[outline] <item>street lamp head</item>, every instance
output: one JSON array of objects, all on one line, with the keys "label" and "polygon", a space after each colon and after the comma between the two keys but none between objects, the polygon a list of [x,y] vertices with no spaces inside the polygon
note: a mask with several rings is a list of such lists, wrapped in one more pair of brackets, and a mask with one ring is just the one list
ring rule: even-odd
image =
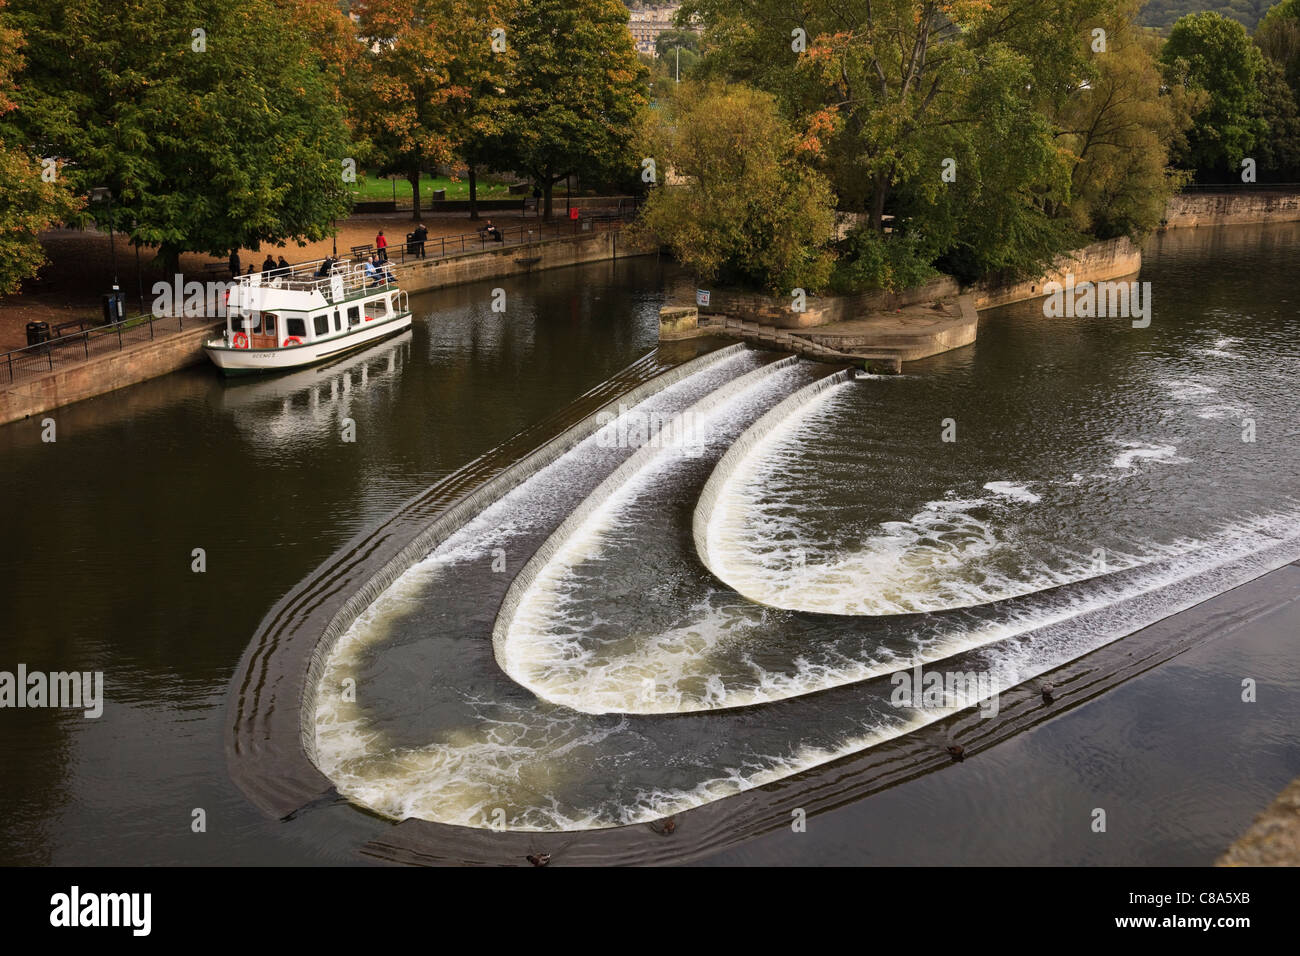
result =
[{"label": "street lamp head", "polygon": [[107,187],[95,187],[90,190],[89,198],[95,202],[111,200],[112,196],[111,190]]}]

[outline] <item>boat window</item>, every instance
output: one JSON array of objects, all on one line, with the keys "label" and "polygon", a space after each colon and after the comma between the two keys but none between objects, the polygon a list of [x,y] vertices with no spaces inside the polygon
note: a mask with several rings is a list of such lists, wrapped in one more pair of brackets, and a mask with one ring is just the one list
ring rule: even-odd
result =
[{"label": "boat window", "polygon": [[388,304],[386,300],[378,300],[365,303],[365,310],[368,317],[373,318],[382,318],[388,316]]},{"label": "boat window", "polygon": [[348,310],[348,322],[349,326],[360,324],[360,311],[358,307],[350,307]]},{"label": "boat window", "polygon": [[329,332],[329,318],[328,314],[320,314],[313,317],[314,328],[314,332],[317,337],[327,336]]},{"label": "boat window", "polygon": [[276,325],[277,315],[270,313],[264,313],[263,319],[262,333],[266,335],[274,335],[276,331]]},{"label": "boat window", "polygon": [[287,336],[302,338],[306,337],[306,322],[304,318],[287,318],[285,327]]},{"label": "boat window", "polygon": [[334,315],[334,332],[340,332],[342,327],[341,322],[342,322],[340,310],[335,310]]}]

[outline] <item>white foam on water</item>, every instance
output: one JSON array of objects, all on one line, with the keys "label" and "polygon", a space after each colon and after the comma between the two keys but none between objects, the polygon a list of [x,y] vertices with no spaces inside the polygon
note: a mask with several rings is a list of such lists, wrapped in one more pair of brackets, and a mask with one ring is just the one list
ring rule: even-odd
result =
[{"label": "white foam on water", "polygon": [[1164,388],[1175,401],[1182,403],[1193,403],[1202,401],[1218,393],[1218,388],[1191,379],[1181,379],[1179,380],[1163,380],[1157,383]]},{"label": "white foam on water", "polygon": [[[578,808],[560,805],[550,794],[565,768],[581,768],[590,748],[630,726],[588,723],[609,718],[585,717],[568,710],[547,707],[533,710],[515,709],[492,721],[480,722],[430,745],[374,756],[359,751],[331,762],[343,770],[327,771],[343,793],[393,819],[411,817],[473,827],[491,827],[495,808],[505,808],[504,828],[525,831],[571,831],[647,823],[798,774],[916,731],[955,712],[953,707],[898,708],[892,719],[846,717],[830,726],[814,723],[779,753],[754,755],[739,766],[722,766],[705,771],[705,778],[688,787],[608,791],[595,806]],[[1013,633],[1024,640],[1005,640],[988,648],[984,672],[991,690],[998,694],[1122,637],[1300,557],[1300,538],[1272,539],[1263,551],[1248,552],[1271,537],[1263,531],[1297,519],[1295,515],[1259,520],[1260,538],[1242,542],[1243,548],[1224,550],[1213,560],[1186,567],[1179,578],[1127,596],[1118,591],[1040,625],[1041,639],[1019,627]],[[365,738],[354,733],[352,745]],[[631,752],[621,759],[637,760]]]},{"label": "white foam on water", "polygon": [[992,481],[983,485],[984,489],[992,491],[996,494],[1010,498],[1014,500],[1029,503],[1036,503],[1041,501],[1041,497],[1028,490],[1024,484],[1007,481]]},{"label": "white foam on water", "polygon": [[[810,694],[883,676],[919,665],[930,665],[959,654],[1005,642],[1162,589],[1238,561],[1282,541],[1291,540],[1300,548],[1299,511],[1244,519],[1224,527],[1204,540],[1181,540],[1168,545],[1147,547],[1140,558],[1111,551],[1108,573],[1091,578],[1080,588],[1041,595],[1031,604],[1007,612],[1001,620],[972,628],[933,629],[923,624],[911,625],[912,651],[897,652],[864,642],[849,654],[841,641],[824,647],[796,646],[784,666],[774,661],[769,646],[761,664],[742,653],[747,640],[762,635],[768,623],[758,607],[717,606],[706,600],[693,607],[683,623],[661,633],[638,634],[614,647],[583,642],[581,636],[592,620],[567,614],[564,605],[529,618],[532,664],[529,688],[552,703],[587,713],[665,714],[747,707]],[[584,574],[574,587],[600,587],[599,579]],[[1109,573],[1120,563],[1132,570],[1123,576]],[[725,665],[719,654],[741,648],[742,654],[728,653]]]},{"label": "white foam on water", "polygon": [[1114,440],[1114,443],[1127,449],[1116,456],[1109,467],[1122,470],[1129,470],[1134,468],[1137,461],[1167,464],[1185,464],[1189,460],[1178,456],[1178,449],[1176,445],[1124,440]]},{"label": "white foam on water", "polygon": [[1239,353],[1232,351],[1233,347],[1240,344],[1241,339],[1230,337],[1219,337],[1211,347],[1194,350],[1199,354],[1220,358],[1233,359],[1241,359],[1242,357]]}]

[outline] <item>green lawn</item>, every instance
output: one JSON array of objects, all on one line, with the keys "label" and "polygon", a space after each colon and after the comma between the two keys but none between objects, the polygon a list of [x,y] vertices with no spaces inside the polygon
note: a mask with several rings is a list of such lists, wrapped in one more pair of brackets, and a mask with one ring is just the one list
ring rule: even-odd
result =
[{"label": "green lawn", "polygon": [[[405,178],[393,180],[363,174],[359,174],[357,183],[352,186],[353,192],[359,201],[380,201],[396,199],[409,201],[411,197],[411,185]],[[446,197],[450,200],[467,200],[469,196],[469,179],[453,181],[446,177],[435,177],[425,174],[421,179],[421,201],[427,203],[436,189],[447,189]],[[509,198],[507,183],[494,177],[479,177],[476,196],[480,199],[498,199]]]}]

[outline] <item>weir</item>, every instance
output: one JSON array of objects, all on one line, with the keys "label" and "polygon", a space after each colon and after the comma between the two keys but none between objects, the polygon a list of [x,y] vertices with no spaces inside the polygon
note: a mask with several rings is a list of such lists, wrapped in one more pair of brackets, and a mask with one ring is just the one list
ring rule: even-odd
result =
[{"label": "weir", "polygon": [[[578,505],[538,549],[513,581],[503,600],[494,624],[493,643],[496,660],[504,672],[545,699],[546,695],[511,658],[509,645],[510,631],[520,607],[544,570],[558,557],[562,550],[599,509],[605,506],[639,474],[664,455],[667,450],[648,442],[635,452]],[[792,356],[771,363],[731,381],[675,418],[680,424],[688,413],[703,416],[773,375],[798,363],[799,358]],[[566,705],[580,708],[572,701],[565,701]]]},{"label": "weir", "polygon": [[[301,704],[303,749],[313,763],[317,763],[315,737],[316,693],[325,661],[336,640],[352,626],[359,614],[416,562],[427,555],[486,507],[551,464],[602,427],[602,414],[609,409],[607,405],[570,427],[561,435],[491,478],[463,497],[432,522],[373,575],[335,614],[315,648],[304,683]],[[699,372],[745,352],[744,345],[733,345],[702,356],[664,373],[633,389],[619,399],[620,404],[634,405]]]}]

